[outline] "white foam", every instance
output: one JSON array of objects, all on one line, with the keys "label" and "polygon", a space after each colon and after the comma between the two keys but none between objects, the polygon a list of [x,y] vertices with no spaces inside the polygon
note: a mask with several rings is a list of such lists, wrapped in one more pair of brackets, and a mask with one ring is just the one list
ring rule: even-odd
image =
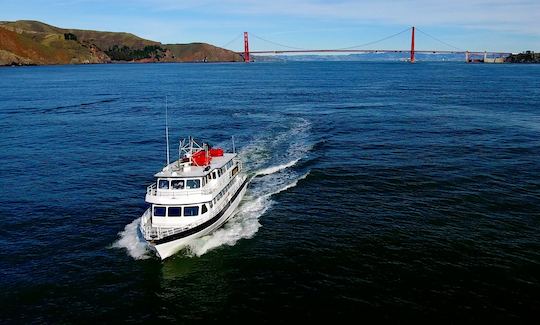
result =
[{"label": "white foam", "polygon": [[252,238],[261,226],[258,219],[275,203],[271,198],[272,195],[285,191],[297,185],[299,181],[306,178],[310,173],[307,173],[287,184],[269,193],[263,194],[256,197],[247,197],[239,208],[237,215],[232,218],[225,226],[207,236],[193,240],[188,245],[188,252],[193,256],[200,256],[215,248],[225,245],[230,246],[234,246],[239,240]]},{"label": "white foam", "polygon": [[280,171],[293,166],[302,158],[298,158],[296,159],[291,161],[287,163],[275,166],[268,167],[258,171],[254,174],[257,176],[261,176],[273,174]]},{"label": "white foam", "polygon": [[146,259],[150,257],[149,252],[148,246],[144,241],[139,238],[137,229],[139,224],[140,218],[137,218],[129,224],[125,226],[124,230],[118,233],[120,238],[110,246],[116,248],[126,249],[128,254],[135,259]]},{"label": "white foam", "polygon": [[[293,158],[293,160],[300,160],[313,147],[307,140],[311,124],[308,120],[301,118],[292,124],[287,131],[275,135],[271,131],[255,138],[238,153],[246,163],[247,171],[256,171],[267,165],[275,160],[281,160]],[[287,165],[285,168],[291,167]]]},{"label": "white foam", "polygon": [[261,215],[270,207],[271,203],[266,197],[260,197],[252,200],[247,198],[240,207],[236,215],[223,227],[204,237],[195,239],[188,244],[188,252],[192,255],[200,256],[211,250],[224,245],[233,246],[241,239],[247,239],[252,237],[258,230],[261,225],[258,220]]},{"label": "white foam", "polygon": [[293,180],[294,181],[290,183],[277,190],[267,194],[268,197],[279,193],[287,190],[296,186],[298,186],[297,185],[299,181],[305,179],[309,174],[309,170],[308,172],[301,176]]}]

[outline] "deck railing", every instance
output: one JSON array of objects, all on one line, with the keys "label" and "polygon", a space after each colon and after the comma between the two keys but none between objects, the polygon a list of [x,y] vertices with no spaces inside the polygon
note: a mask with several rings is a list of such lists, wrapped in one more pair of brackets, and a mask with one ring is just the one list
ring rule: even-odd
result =
[{"label": "deck railing", "polygon": [[230,181],[230,177],[220,177],[215,184],[208,183],[201,188],[197,189],[180,189],[176,190],[166,189],[157,189],[157,184],[155,183],[150,184],[147,188],[147,195],[156,196],[177,197],[181,196],[204,195],[212,194],[216,188],[222,187],[225,183]]},{"label": "deck railing", "polygon": [[[190,224],[182,227],[170,227],[152,226],[150,221],[151,215],[151,209],[148,209],[141,218],[140,226],[140,230],[146,240],[158,240],[163,238],[169,236],[179,233],[203,223],[210,218],[212,218],[214,214],[209,217],[202,220],[196,224]],[[229,191],[227,195],[223,198],[215,205],[213,210],[216,213],[222,210],[229,201],[233,193],[235,193],[242,184],[242,179],[237,179],[234,184]]]},{"label": "deck railing", "polygon": [[140,229],[145,239],[150,240],[158,240],[163,238],[186,230],[192,226],[176,227],[168,227],[152,226],[150,222],[151,214],[150,208],[143,215],[140,225]]},{"label": "deck railing", "polygon": [[179,196],[202,195],[212,194],[213,189],[207,186],[197,189],[180,189],[176,190],[164,189],[157,189],[156,182],[147,187],[147,195],[156,196],[160,196],[175,197]]}]

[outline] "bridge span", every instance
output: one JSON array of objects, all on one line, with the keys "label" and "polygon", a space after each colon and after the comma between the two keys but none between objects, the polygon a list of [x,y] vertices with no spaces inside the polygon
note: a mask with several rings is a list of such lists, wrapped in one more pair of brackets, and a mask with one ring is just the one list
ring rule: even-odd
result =
[{"label": "bridge span", "polygon": [[[410,49],[358,49],[359,46],[337,49],[296,49],[296,48],[284,50],[260,50],[250,51],[249,46],[249,41],[248,32],[244,32],[244,51],[237,51],[235,52],[243,57],[245,62],[250,62],[251,60],[250,54],[290,54],[313,53],[408,53],[411,57],[407,60],[411,63],[415,63],[415,56],[417,53],[432,54],[460,54],[464,55],[464,62],[471,62],[475,61],[484,62],[488,62],[488,60],[494,60],[490,62],[504,62],[504,58],[509,56],[513,53],[507,52],[485,51],[470,51],[457,49],[455,50],[415,50],[415,33],[416,29],[414,26],[410,28],[411,34],[411,45]],[[383,40],[393,37],[409,30],[409,29],[385,38]],[[474,60],[471,58],[474,56],[479,56],[483,59]],[[378,41],[367,43],[368,44],[377,43]],[[280,45],[282,44],[274,43]]]}]

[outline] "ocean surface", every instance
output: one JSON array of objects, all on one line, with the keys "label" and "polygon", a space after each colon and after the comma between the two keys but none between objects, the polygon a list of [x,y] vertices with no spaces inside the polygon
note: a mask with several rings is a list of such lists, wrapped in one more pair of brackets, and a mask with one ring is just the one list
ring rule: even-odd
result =
[{"label": "ocean surface", "polygon": [[[540,310],[540,65],[492,65],[453,63],[301,62],[238,64],[134,64],[0,68],[0,323],[77,323],[233,321],[279,322],[353,319],[359,321],[373,318],[398,322],[426,319],[448,322],[536,318]],[[192,242],[186,250],[161,263],[137,237],[136,223],[147,206],[144,200],[146,187],[165,163],[164,112],[167,97],[172,151],[176,158],[178,139],[191,135],[230,150],[232,134],[249,174],[255,176],[235,218],[212,235]]]}]

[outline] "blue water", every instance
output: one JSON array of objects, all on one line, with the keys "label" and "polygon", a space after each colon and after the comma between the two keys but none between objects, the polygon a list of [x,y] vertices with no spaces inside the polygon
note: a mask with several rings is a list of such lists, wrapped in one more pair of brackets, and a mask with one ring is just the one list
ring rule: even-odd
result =
[{"label": "blue water", "polygon": [[[285,321],[376,317],[381,320],[403,321],[429,318],[441,321],[514,320],[538,315],[540,306],[540,65],[469,65],[458,63],[310,63],[94,65],[0,68],[0,273],[0,322],[118,322],[225,320]],[[161,263],[137,240],[136,221],[145,209],[145,188],[165,163],[164,102],[168,96],[171,140],[175,156],[178,138],[193,135],[229,149],[232,134],[249,174],[256,175],[235,219],[211,236],[193,242],[187,250]]]}]

